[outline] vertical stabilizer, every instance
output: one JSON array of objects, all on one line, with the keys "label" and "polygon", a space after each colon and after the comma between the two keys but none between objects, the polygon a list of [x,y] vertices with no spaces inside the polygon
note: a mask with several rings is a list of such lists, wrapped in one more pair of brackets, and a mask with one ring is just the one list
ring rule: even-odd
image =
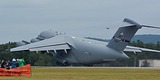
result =
[{"label": "vertical stabilizer", "polygon": [[130,41],[137,31],[137,30],[142,28],[142,26],[135,22],[129,19],[124,19],[123,23],[124,22],[128,24],[124,26],[119,28],[116,33],[115,33],[113,37],[107,46],[118,51],[123,51],[127,45]]}]

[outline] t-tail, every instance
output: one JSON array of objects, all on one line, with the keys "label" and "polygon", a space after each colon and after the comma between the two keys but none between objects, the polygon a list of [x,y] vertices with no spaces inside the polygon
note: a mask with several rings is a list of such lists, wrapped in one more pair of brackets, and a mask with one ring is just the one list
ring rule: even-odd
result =
[{"label": "t-tail", "polygon": [[143,28],[142,27],[142,26],[135,22],[129,19],[124,19],[124,21],[122,21],[128,25],[126,25],[124,26],[119,28],[116,33],[115,33],[113,37],[107,46],[118,51],[122,51],[126,48],[127,44],[131,41],[132,38],[138,30],[139,29]]}]

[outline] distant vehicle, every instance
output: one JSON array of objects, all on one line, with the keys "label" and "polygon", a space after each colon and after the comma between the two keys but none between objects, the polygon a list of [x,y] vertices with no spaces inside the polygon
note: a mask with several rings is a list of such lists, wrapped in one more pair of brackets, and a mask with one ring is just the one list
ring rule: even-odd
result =
[{"label": "distant vehicle", "polygon": [[22,51],[26,50],[31,51],[37,51],[35,52],[41,51],[45,51],[53,54],[53,57],[56,58],[56,61],[58,65],[65,66],[73,64],[77,64],[88,65],[97,63],[101,63],[110,61],[114,61],[118,59],[126,59],[130,58],[124,53],[124,51],[137,52],[147,51],[152,52],[160,52],[160,51],[156,50],[142,48],[138,47],[128,46],[127,45],[130,41],[133,36],[134,36],[138,29],[140,29],[143,27],[158,28],[160,27],[157,27],[141,25],[129,19],[124,19],[123,23],[125,23],[125,25],[121,26],[120,27],[113,37],[109,43],[107,42],[90,39],[77,37],[71,36],[69,36],[65,34],[61,34],[57,32],[47,31],[42,32],[37,38],[33,39],[29,42],[25,41],[17,42],[17,46],[19,46],[20,47],[12,48],[11,51]]}]

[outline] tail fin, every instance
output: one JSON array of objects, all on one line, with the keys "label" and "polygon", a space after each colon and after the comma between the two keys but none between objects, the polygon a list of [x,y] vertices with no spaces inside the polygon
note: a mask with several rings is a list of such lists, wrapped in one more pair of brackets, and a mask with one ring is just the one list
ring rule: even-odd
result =
[{"label": "tail fin", "polygon": [[127,25],[123,27],[120,27],[111,40],[107,46],[118,51],[123,51],[132,38],[138,30],[139,29],[143,28],[142,27],[142,26],[135,22],[129,19],[124,19],[123,23],[124,22],[128,24]]}]

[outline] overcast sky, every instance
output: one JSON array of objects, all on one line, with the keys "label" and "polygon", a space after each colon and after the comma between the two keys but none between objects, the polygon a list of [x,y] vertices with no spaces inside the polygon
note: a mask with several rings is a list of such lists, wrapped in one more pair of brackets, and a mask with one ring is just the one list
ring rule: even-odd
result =
[{"label": "overcast sky", "polygon": [[[31,41],[29,40],[37,36],[38,34],[43,31],[50,30],[62,32],[68,33],[66,34],[82,37],[94,37],[106,39],[110,39],[118,28],[120,26],[116,26],[116,24],[120,24],[123,20],[125,18],[129,18],[141,24],[144,24],[156,26],[160,26],[160,0],[0,0],[0,43],[6,43],[10,41],[13,42],[24,40]],[[160,30],[143,28],[136,33],[138,34],[159,34]],[[111,29],[107,30],[106,31],[105,27],[109,27]]]}]

